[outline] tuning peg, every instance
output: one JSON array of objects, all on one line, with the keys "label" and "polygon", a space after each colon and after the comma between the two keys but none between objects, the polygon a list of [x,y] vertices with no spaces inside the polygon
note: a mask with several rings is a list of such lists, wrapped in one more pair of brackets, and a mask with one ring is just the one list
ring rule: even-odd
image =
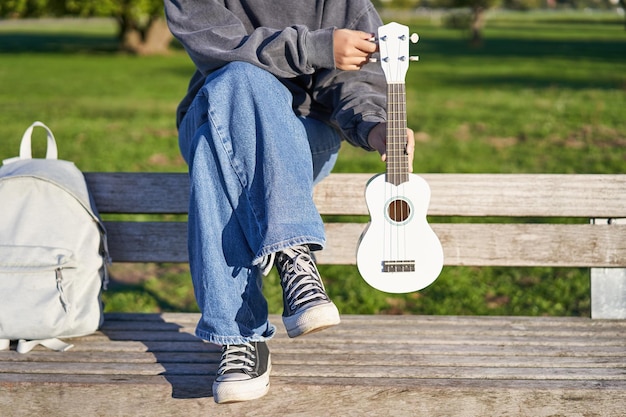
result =
[{"label": "tuning peg", "polygon": [[[412,43],[417,43],[419,40],[419,36],[417,33],[413,33],[409,38]],[[379,39],[377,37],[373,36],[367,40],[373,43],[378,43],[379,41]],[[387,37],[383,37],[382,40],[385,41]],[[403,35],[402,39],[406,39]]]},{"label": "tuning peg", "polygon": [[[419,56],[410,56],[409,59],[409,61],[419,61]],[[369,57],[368,62],[373,63],[375,63],[379,61],[377,58],[370,58]]]}]

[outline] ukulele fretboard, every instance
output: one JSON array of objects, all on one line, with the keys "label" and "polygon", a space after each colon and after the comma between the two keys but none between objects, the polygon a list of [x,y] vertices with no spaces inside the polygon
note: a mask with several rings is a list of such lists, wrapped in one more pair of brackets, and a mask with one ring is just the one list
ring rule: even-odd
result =
[{"label": "ukulele fretboard", "polygon": [[408,165],[408,156],[406,152],[407,136],[405,83],[389,83],[387,86],[387,113],[388,120],[387,124],[386,167],[386,181],[396,186],[408,181],[409,168]]}]

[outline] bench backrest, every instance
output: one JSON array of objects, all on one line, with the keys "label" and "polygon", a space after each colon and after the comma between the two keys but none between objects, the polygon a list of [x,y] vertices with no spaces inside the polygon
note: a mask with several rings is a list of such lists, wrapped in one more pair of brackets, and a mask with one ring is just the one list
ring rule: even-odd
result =
[{"label": "bench backrest", "polygon": [[[446,265],[509,266],[559,266],[626,267],[626,226],[616,219],[626,218],[626,175],[528,174],[424,174],[432,192],[429,210],[431,225],[443,244]],[[107,218],[109,214],[130,214],[138,217],[106,221],[113,261],[124,262],[187,262],[186,226],[184,219],[177,221],[149,220],[152,214],[186,214],[188,205],[188,176],[182,173],[86,173],[99,211]],[[353,215],[368,219],[363,190],[371,174],[333,174],[314,189],[315,203],[323,215]],[[331,216],[326,224],[328,248],[319,254],[319,263],[336,264],[354,264],[357,241],[365,225],[357,221],[339,222]],[[553,218],[571,218],[572,224],[554,223]]]}]

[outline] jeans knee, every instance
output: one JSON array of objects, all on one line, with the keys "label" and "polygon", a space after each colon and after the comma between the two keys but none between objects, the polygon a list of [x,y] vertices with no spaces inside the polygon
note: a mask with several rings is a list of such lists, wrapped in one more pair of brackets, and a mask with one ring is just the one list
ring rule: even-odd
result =
[{"label": "jeans knee", "polygon": [[242,77],[252,79],[256,79],[259,77],[273,76],[267,71],[261,68],[249,63],[240,61],[234,61],[226,65],[219,70],[236,77]]},{"label": "jeans knee", "polygon": [[250,63],[236,61],[228,64],[208,76],[205,85],[215,82],[221,82],[227,85],[235,92],[245,89],[262,93],[269,90],[280,91],[284,94],[288,94],[287,88],[271,73]]}]

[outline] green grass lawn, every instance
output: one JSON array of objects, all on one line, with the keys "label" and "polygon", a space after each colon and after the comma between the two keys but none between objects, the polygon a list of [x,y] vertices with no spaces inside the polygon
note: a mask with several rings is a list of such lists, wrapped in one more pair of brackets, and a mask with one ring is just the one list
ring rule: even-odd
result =
[{"label": "green grass lawn", "polygon": [[[406,80],[408,124],[416,131],[417,143],[414,167],[416,172],[478,172],[625,173],[626,163],[626,36],[621,17],[606,13],[491,13],[481,48],[470,48],[464,32],[445,28],[437,16],[404,16],[398,20],[420,34],[421,41],[411,49],[421,60],[411,64]],[[0,159],[16,156],[23,130],[35,120],[42,120],[54,130],[61,158],[72,160],[84,171],[183,171],[187,168],[178,153],[174,112],[194,68],[180,48],[165,57],[138,57],[117,53],[111,21],[47,20],[41,21],[0,21]],[[507,314],[520,315],[589,315],[589,279],[587,270],[564,268],[479,268],[445,267],[441,277],[430,287],[418,293],[391,296],[371,289],[360,278],[354,266],[321,266],[329,292],[343,313]],[[108,311],[192,311],[196,309],[186,267],[174,265],[121,266],[112,271],[119,280],[104,295]],[[344,145],[335,171],[340,172],[379,172],[384,169],[378,156]],[[274,272],[267,279],[266,292],[273,313],[282,311],[278,278]],[[36,154],[43,154],[41,139],[37,144]]]}]

